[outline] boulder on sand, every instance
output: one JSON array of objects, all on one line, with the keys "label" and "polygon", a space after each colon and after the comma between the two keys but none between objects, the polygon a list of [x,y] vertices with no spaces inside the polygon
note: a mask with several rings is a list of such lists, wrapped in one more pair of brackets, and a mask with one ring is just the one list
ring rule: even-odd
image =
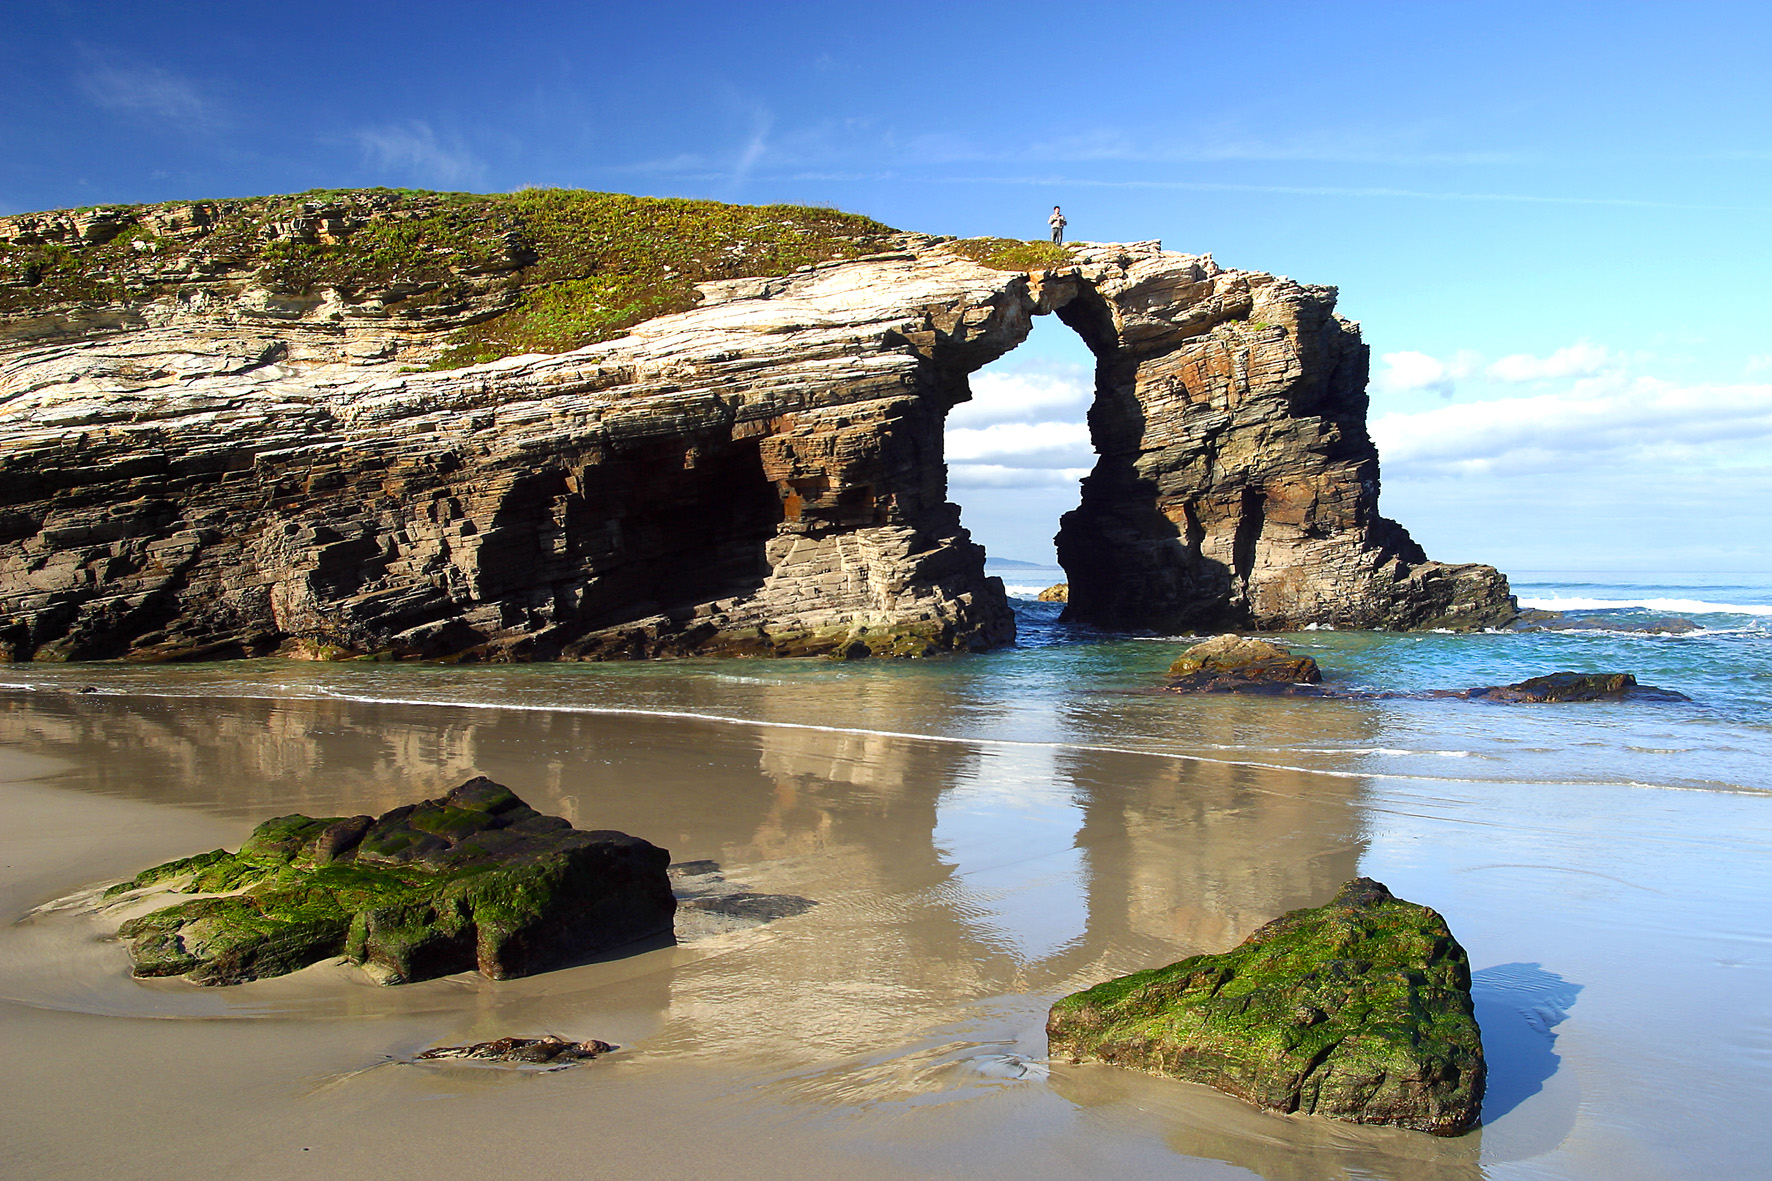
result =
[{"label": "boulder on sand", "polygon": [[200,984],[233,984],[283,974],[340,955],[362,964],[382,983],[404,983],[475,969],[496,980],[531,975],[671,929],[676,904],[667,875],[669,852],[622,832],[577,830],[563,818],[542,815],[500,784],[478,776],[439,798],[397,808],[379,817],[279,817],[260,824],[236,854],[218,850],[154,867],[108,891],[113,896],[154,886],[203,895],[132,919],[121,926],[139,977],[182,975]]},{"label": "boulder on sand", "polygon": [[1171,679],[1166,688],[1174,692],[1283,692],[1298,685],[1313,685],[1321,681],[1321,673],[1313,658],[1294,656],[1289,649],[1264,640],[1227,633],[1188,647],[1172,664],[1169,670]]},{"label": "boulder on sand", "polygon": [[1323,1115],[1356,1123],[1388,1124],[1444,1135],[1456,1135],[1477,1123],[1487,1070],[1471,998],[1469,960],[1439,913],[1395,898],[1383,884],[1361,877],[1345,884],[1327,906],[1293,911],[1267,923],[1229,953],[1194,956],[1167,967],[1120,977],[1059,1000],[1050,1011],[1047,1028],[1051,1058],[1117,1064],[1208,1085],[1270,1110]]}]

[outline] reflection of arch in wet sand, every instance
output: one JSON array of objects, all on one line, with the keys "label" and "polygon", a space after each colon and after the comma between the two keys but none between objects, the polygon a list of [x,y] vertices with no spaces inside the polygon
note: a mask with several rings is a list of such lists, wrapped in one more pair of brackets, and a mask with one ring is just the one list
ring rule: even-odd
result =
[{"label": "reflection of arch in wet sand", "polygon": [[[1356,875],[1365,844],[1360,812],[1365,782],[1359,777],[1081,747],[1064,748],[1056,767],[1084,816],[1075,840],[1086,864],[1087,935],[1043,966],[1063,980],[1094,980],[1202,952],[1227,950],[1263,923],[1293,908],[1322,904],[1342,882]],[[1308,710],[1275,710],[1269,702],[1222,698],[1200,703],[1188,716],[1192,742],[1231,747],[1256,723],[1273,742],[1358,747],[1371,733],[1372,721],[1361,706],[1325,701]]]},{"label": "reflection of arch in wet sand", "polygon": [[[711,858],[758,891],[800,894],[821,904],[807,914],[727,941],[747,953],[676,963],[665,1035],[684,1046],[740,1046],[775,1055],[794,1045],[813,1058],[877,1049],[951,1016],[953,1004],[1010,992],[1053,995],[1087,981],[1230,945],[1285,909],[1322,901],[1359,861],[1359,780],[1056,745],[942,742],[847,730],[717,723],[650,716],[389,705],[339,701],[31,695],[0,730],[82,764],[69,786],[222,812],[245,823],[297,810],[324,815],[379,811],[482,772],[509,784],[536,806],[589,826],[623,828],[668,847],[678,860]],[[1307,711],[1271,711],[1270,729],[1309,712],[1308,732],[1275,740],[1357,738],[1366,721],[1355,707],[1320,701]],[[787,679],[732,688],[760,718],[805,719],[806,687]],[[869,704],[885,729],[906,685],[885,680],[846,687],[843,717]],[[1249,703],[1225,700],[1189,722],[1205,740],[1247,729]]]}]

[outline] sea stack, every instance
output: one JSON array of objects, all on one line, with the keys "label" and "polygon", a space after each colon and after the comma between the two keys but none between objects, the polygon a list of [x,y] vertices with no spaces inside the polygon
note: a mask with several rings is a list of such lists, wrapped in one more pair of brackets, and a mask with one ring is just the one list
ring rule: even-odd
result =
[{"label": "sea stack", "polygon": [[[1075,245],[1036,262],[822,211],[541,192],[488,197],[357,193],[25,215],[0,221],[0,657],[16,660],[197,659],[249,655],[506,660],[637,658],[686,654],[908,656],[1010,643],[1014,616],[947,496],[942,427],[974,372],[1025,340],[1033,317],[1052,313],[1078,332],[1098,359],[1092,434],[1099,459],[1056,540],[1069,580],[1068,618],[1124,628],[1474,628],[1506,622],[1515,612],[1505,579],[1490,567],[1431,563],[1402,527],[1378,515],[1378,457],[1366,429],[1367,350],[1355,325],[1335,314],[1336,292],[1143,243]],[[580,317],[583,332],[549,336],[521,315],[544,304]],[[594,294],[619,279],[637,312],[622,319]]]}]

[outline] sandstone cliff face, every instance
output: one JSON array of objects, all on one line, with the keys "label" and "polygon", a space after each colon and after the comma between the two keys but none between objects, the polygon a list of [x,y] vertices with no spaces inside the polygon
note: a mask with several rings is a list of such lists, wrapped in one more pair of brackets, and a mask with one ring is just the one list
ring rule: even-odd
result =
[{"label": "sandstone cliff face", "polygon": [[1488,567],[1431,564],[1400,527],[1377,515],[1377,458],[1364,427],[1366,356],[1355,327],[1333,315],[1334,293],[1143,244],[1075,247],[1073,265],[1031,276],[978,266],[936,239],[902,234],[887,251],[772,278],[703,282],[695,309],[642,322],[626,336],[558,355],[525,355],[449,372],[402,373],[397,350],[350,345],[364,334],[337,330],[331,352],[301,343],[317,331],[159,302],[0,338],[0,653],[11,659],[203,658],[245,654],[490,659],[612,658],[691,654],[920,654],[1009,642],[1014,618],[947,496],[941,425],[974,371],[1025,339],[1033,315],[1056,311],[1097,352],[1099,395],[1090,421],[1101,460],[1058,536],[1075,618],[1117,626],[1483,627],[1513,615],[1504,578]]}]

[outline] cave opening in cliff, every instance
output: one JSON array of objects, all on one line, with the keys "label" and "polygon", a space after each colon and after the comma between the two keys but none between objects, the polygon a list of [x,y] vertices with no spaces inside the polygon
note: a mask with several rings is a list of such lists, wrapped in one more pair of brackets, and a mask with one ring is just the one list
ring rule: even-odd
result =
[{"label": "cave opening in cliff", "polygon": [[987,552],[990,572],[1002,576],[1012,590],[1032,594],[1034,581],[1044,586],[1061,580],[1052,540],[1061,516],[1078,505],[1080,481],[1097,461],[1086,418],[1095,396],[1095,357],[1079,334],[1053,314],[1035,316],[1027,339],[1005,355],[969,375],[972,399],[954,407],[946,418],[944,443],[950,499],[962,506],[962,523]]}]

